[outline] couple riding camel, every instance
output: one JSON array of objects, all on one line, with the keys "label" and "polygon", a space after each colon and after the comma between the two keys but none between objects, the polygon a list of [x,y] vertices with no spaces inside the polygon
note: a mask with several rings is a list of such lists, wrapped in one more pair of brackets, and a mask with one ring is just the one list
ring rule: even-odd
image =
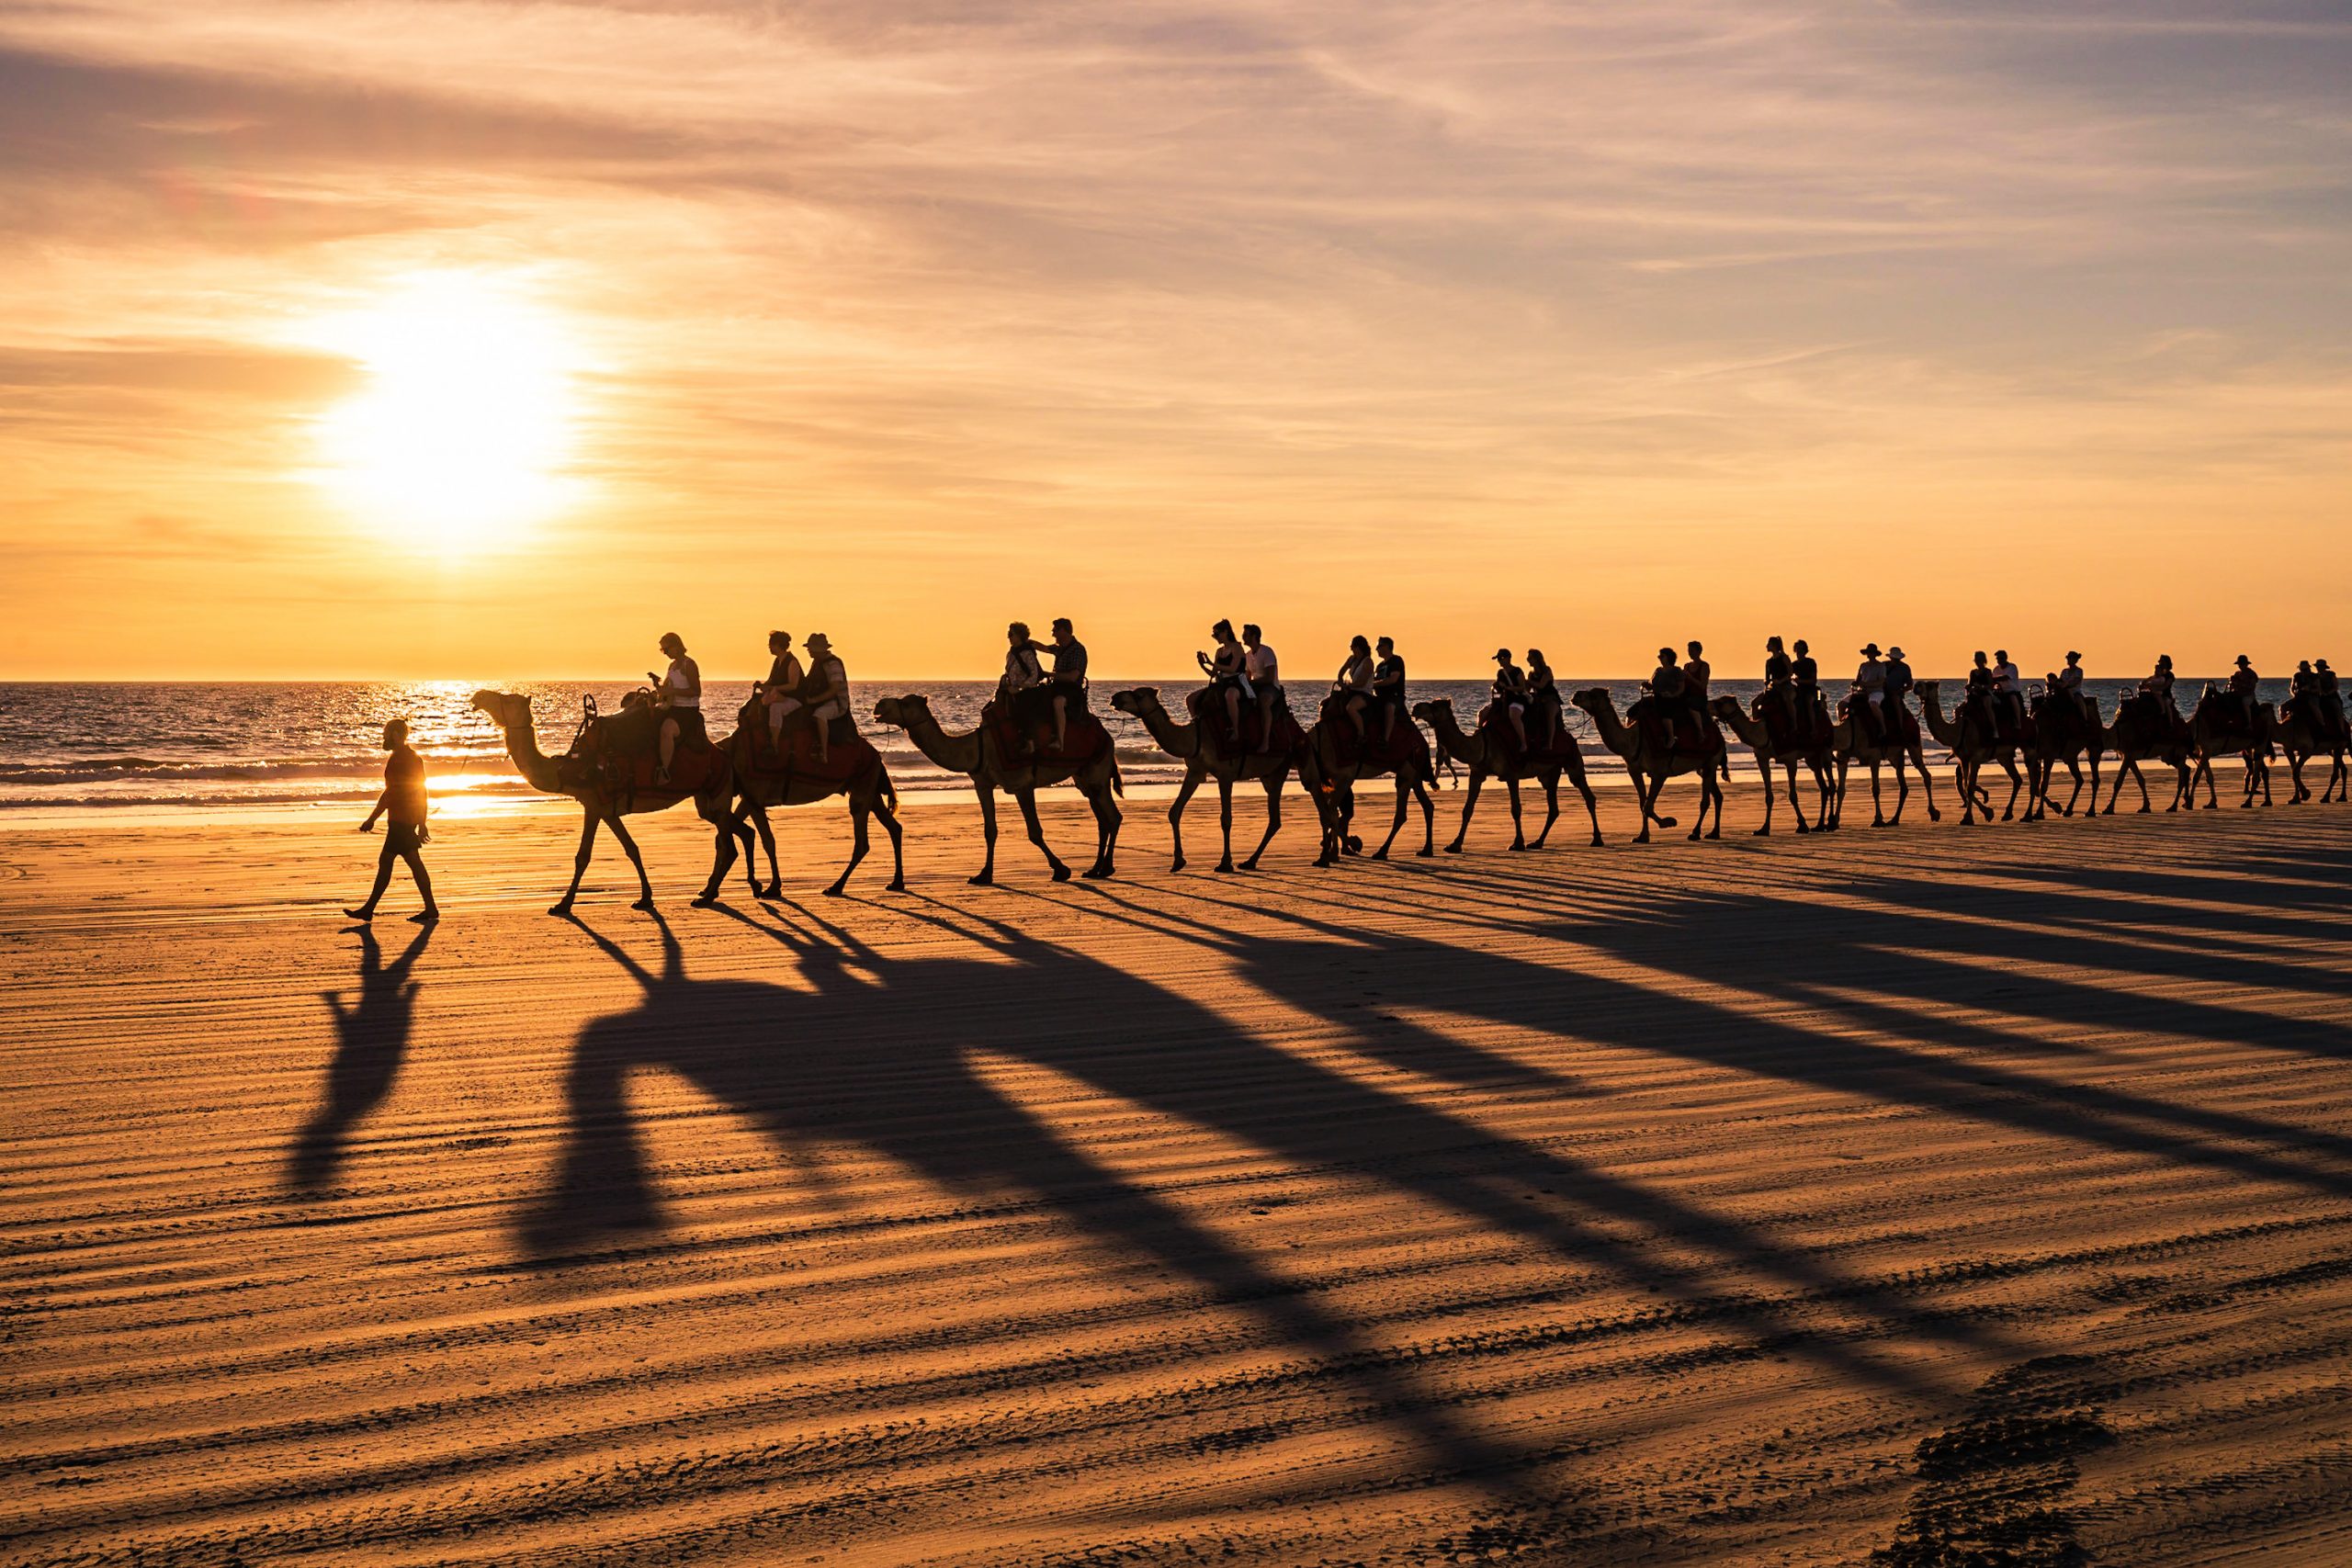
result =
[{"label": "couple riding camel", "polygon": [[1051,624],[1052,645],[1035,643],[1025,622],[1014,621],[1007,626],[1008,653],[995,696],[1010,722],[1024,737],[1051,725],[1054,754],[1067,751],[1069,721],[1071,711],[1086,712],[1089,688],[1087,649],[1075,636],[1069,617],[1058,617]]},{"label": "couple riding camel", "polygon": [[1336,674],[1330,690],[1353,727],[1359,744],[1369,739],[1367,714],[1376,706],[1381,714],[1381,743],[1385,749],[1393,739],[1396,725],[1406,711],[1406,662],[1396,651],[1393,638],[1384,635],[1374,645],[1360,634],[1351,637],[1350,653]]},{"label": "couple riding camel", "polygon": [[[1521,751],[1547,750],[1555,745],[1565,725],[1563,701],[1553,671],[1542,649],[1531,648],[1527,650],[1528,667],[1522,672],[1509,649],[1498,649],[1493,659],[1498,667],[1492,682],[1493,694],[1513,728]],[[1529,716],[1532,710],[1534,716],[1532,744]]]},{"label": "couple riding camel", "polygon": [[[1703,656],[1703,643],[1695,638],[1687,643],[1688,662],[1682,661],[1670,646],[1658,649],[1658,666],[1645,684],[1652,704],[1650,711],[1666,728],[1671,737],[1678,717],[1688,716],[1693,737],[1703,746],[1711,736],[1719,738],[1711,706],[1712,665]],[[1718,762],[1724,777],[1729,777],[1727,754]]]},{"label": "couple riding camel", "polygon": [[2346,736],[2346,716],[2339,690],[2336,673],[2324,659],[2301,660],[2292,679],[2290,704],[2318,734],[2341,739]]},{"label": "couple riding camel", "polygon": [[1883,656],[1875,641],[1861,649],[1862,659],[1852,688],[1853,706],[1875,744],[1901,738],[1900,721],[1908,714],[1904,701],[1916,684],[1913,672],[1900,646],[1891,647]]},{"label": "couple riding camel", "polygon": [[773,660],[767,677],[755,686],[752,699],[763,708],[773,750],[779,758],[784,754],[786,731],[797,720],[808,726],[817,765],[828,763],[831,725],[849,712],[849,688],[842,662],[831,652],[829,637],[823,632],[811,634],[803,645],[810,659],[806,670],[794,653],[790,633],[778,629],[770,633],[766,643]]},{"label": "couple riding camel", "polygon": [[1820,692],[1818,661],[1810,655],[1807,640],[1795,640],[1793,659],[1778,635],[1768,637],[1763,677],[1767,692],[1774,695],[1785,714],[1790,736],[1803,736],[1810,732],[1813,715],[1826,716]]},{"label": "couple riding camel", "polygon": [[[1286,695],[1282,688],[1278,658],[1256,624],[1246,624],[1237,639],[1230,620],[1220,619],[1210,630],[1217,645],[1214,655],[1196,651],[1196,660],[1210,678],[1212,691],[1222,702],[1229,733],[1238,744],[1244,737],[1242,716],[1245,706],[1254,707],[1260,721],[1260,736],[1253,751],[1261,755],[1273,750],[1278,714],[1287,713]],[[1401,691],[1402,665],[1398,664],[1398,683]]]}]

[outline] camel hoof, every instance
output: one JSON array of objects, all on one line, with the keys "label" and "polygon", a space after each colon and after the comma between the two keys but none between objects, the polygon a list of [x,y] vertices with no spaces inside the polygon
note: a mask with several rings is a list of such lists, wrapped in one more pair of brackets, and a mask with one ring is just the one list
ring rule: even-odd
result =
[{"label": "camel hoof", "polygon": [[896,878],[887,885],[886,890],[893,892],[903,892],[907,889],[903,878]]},{"label": "camel hoof", "polygon": [[1362,852],[1363,841],[1360,837],[1350,835],[1343,840],[1343,846],[1348,853],[1356,854]]},{"label": "camel hoof", "polygon": [[1217,865],[1214,870],[1220,874],[1233,874],[1236,871],[1236,867],[1231,862],[1225,862]]},{"label": "camel hoof", "polygon": [[1425,847],[1420,851],[1415,852],[1415,858],[1434,858],[1434,851],[1429,847]]},{"label": "camel hoof", "polygon": [[1240,863],[1240,871],[1247,873],[1255,873],[1259,868],[1260,863],[1258,857],[1253,856]]},{"label": "camel hoof", "polygon": [[1677,827],[1679,819],[1672,818],[1659,817],[1655,819],[1656,826],[1661,829],[1670,829]]},{"label": "camel hoof", "polygon": [[1590,846],[1595,847],[1601,847],[1605,840],[1597,832],[1590,840]]},{"label": "camel hoof", "polygon": [[778,899],[782,897],[780,880],[770,884],[763,889],[756,890],[755,897],[763,899]]},{"label": "camel hoof", "polygon": [[1064,883],[1070,879],[1072,873],[1067,864],[1055,863],[1052,873],[1052,880],[1057,883]]},{"label": "camel hoof", "polygon": [[1171,874],[1182,872],[1187,863],[1180,855],[1172,861],[1170,869]]},{"label": "camel hoof", "polygon": [[700,908],[716,907],[721,900],[714,894],[702,894],[690,900],[690,907]]},{"label": "camel hoof", "polygon": [[[1752,830],[1751,836],[1760,837],[1769,835],[1771,830],[1769,826]],[[1796,830],[1801,833],[1806,830],[1801,826]]]},{"label": "camel hoof", "polygon": [[657,908],[654,900],[649,897],[635,901],[629,906],[633,909],[649,912],[652,911]]},{"label": "camel hoof", "polygon": [[1089,868],[1079,874],[1085,879],[1101,881],[1110,878],[1113,874],[1112,868],[1102,866]]},{"label": "camel hoof", "polygon": [[571,900],[565,900],[550,907],[547,911],[551,917],[568,917],[571,915],[573,907]]},{"label": "camel hoof", "polygon": [[822,891],[827,897],[839,897],[844,896],[844,888],[842,884],[838,883],[826,886]]},{"label": "camel hoof", "polygon": [[[1445,853],[1450,854],[1458,854],[1462,852],[1462,846],[1460,842],[1453,842],[1445,846]],[[1519,847],[1514,844],[1514,848]]]},{"label": "camel hoof", "polygon": [[988,886],[993,885],[992,874],[987,873],[981,873],[967,878],[967,885],[975,886]]}]

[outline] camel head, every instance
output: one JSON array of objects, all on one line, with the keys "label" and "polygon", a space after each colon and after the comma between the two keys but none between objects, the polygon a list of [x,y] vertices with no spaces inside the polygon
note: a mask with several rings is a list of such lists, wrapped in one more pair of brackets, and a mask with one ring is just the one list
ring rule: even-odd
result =
[{"label": "camel head", "polygon": [[1612,705],[1608,689],[1601,687],[1591,687],[1574,692],[1568,699],[1573,705],[1596,716],[1601,712],[1611,710]]},{"label": "camel head", "polygon": [[1112,705],[1116,711],[1140,717],[1148,708],[1159,707],[1161,704],[1158,689],[1150,686],[1144,686],[1114,693],[1112,698]]},{"label": "camel head", "polygon": [[1448,718],[1453,717],[1453,705],[1450,698],[1442,696],[1414,704],[1410,711],[1413,717],[1419,722],[1433,724],[1438,722],[1439,710],[1442,709]]},{"label": "camel head", "polygon": [[1719,718],[1728,721],[1744,718],[1747,716],[1736,698],[1727,694],[1713,698],[1709,705],[1710,708]]},{"label": "camel head", "polygon": [[475,692],[470,700],[470,705],[489,716],[503,731],[531,724],[531,702],[528,696],[485,689]]},{"label": "camel head", "polygon": [[883,697],[876,702],[873,715],[876,722],[896,728],[904,728],[931,716],[927,698],[918,694],[910,694],[898,697]]}]

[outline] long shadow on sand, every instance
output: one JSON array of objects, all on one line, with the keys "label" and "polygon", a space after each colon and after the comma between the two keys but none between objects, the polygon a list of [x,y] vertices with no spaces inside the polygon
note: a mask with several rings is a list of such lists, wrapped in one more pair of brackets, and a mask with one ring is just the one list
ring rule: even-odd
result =
[{"label": "long shadow on sand", "polygon": [[326,1075],[322,1103],[299,1133],[288,1156],[287,1186],[296,1196],[315,1196],[327,1188],[342,1167],[352,1130],[383,1102],[404,1060],[419,987],[409,975],[424,953],[435,928],[420,926],[401,953],[388,964],[372,928],[360,926],[361,961],[356,995],[347,1003],[340,994],[329,993],[324,998],[333,1013],[337,1046]]}]

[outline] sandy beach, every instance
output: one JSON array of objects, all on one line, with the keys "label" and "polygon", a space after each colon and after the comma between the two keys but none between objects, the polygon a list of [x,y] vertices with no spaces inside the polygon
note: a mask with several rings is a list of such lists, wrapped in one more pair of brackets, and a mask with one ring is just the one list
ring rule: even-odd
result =
[{"label": "sandy beach", "polygon": [[[1630,845],[1633,802],[1607,795],[1599,850],[1566,818],[1550,851],[1515,856],[1496,799],[1461,857],[1313,870],[1303,809],[1255,876],[1216,876],[1214,801],[1193,807],[1186,873],[1167,874],[1164,806],[1133,804],[1116,882],[1055,886],[1012,834],[993,890],[964,886],[979,848],[968,805],[910,812],[907,894],[884,894],[885,859],[829,901],[846,829],[828,807],[781,816],[786,898],[692,910],[707,831],[681,811],[642,828],[662,913],[630,911],[625,863],[607,843],[572,922],[549,918],[577,826],[557,811],[445,822],[430,852],[449,918],[424,935],[403,877],[372,931],[341,919],[373,862],[350,813],[0,831],[0,1072],[6,1108],[0,1559],[23,1563],[2338,1563],[2352,1556],[2352,808],[2312,806],[1962,829],[1957,822],[1756,840],[1756,795],[1738,790],[1720,843]],[[1091,837],[1066,794],[1047,827],[1073,859]]]}]

